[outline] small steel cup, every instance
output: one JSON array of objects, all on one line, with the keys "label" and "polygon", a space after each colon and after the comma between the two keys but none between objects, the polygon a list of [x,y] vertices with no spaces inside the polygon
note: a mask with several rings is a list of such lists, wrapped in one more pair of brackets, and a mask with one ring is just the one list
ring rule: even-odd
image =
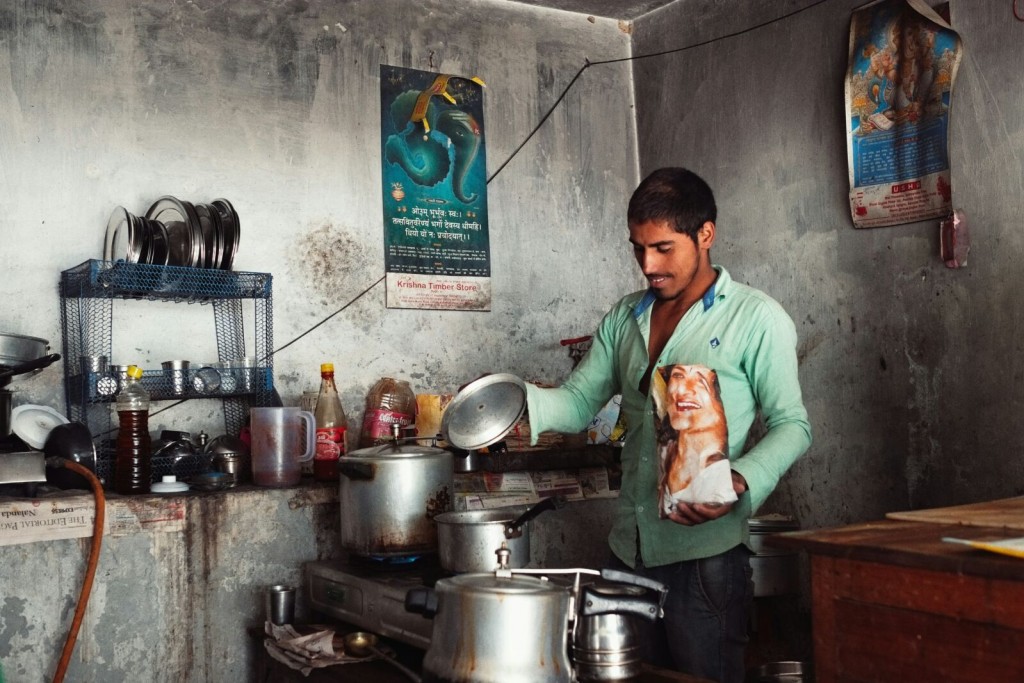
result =
[{"label": "small steel cup", "polygon": [[234,453],[225,452],[212,454],[212,464],[215,471],[227,474],[230,478],[230,482],[229,486],[234,486],[247,480],[250,466],[248,456],[242,453]]},{"label": "small steel cup", "polygon": [[119,392],[126,386],[128,377],[127,373],[128,365],[112,364],[109,368],[110,373],[115,380],[117,385],[115,391],[115,393]]},{"label": "small steel cup", "polygon": [[97,388],[98,381],[102,375],[106,375],[108,368],[108,360],[106,355],[82,355],[80,359],[81,374],[85,385],[88,398],[94,398],[98,395]]},{"label": "small steel cup", "polygon": [[164,372],[171,386],[171,393],[177,396],[185,395],[187,386],[188,372],[190,362],[186,360],[163,361],[162,365]]},{"label": "small steel cup", "polygon": [[237,385],[237,390],[244,393],[250,393],[255,391],[256,379],[257,359],[254,357],[243,357],[245,358],[231,360],[230,365],[236,377]]},{"label": "small steel cup", "polygon": [[235,371],[231,367],[230,361],[218,361],[209,365],[217,370],[220,376],[220,383],[219,392],[225,394],[235,393],[238,389],[238,382]]},{"label": "small steel cup", "polygon": [[292,624],[294,620],[295,602],[295,588],[287,585],[273,585],[268,588],[266,594],[266,619],[276,625]]}]

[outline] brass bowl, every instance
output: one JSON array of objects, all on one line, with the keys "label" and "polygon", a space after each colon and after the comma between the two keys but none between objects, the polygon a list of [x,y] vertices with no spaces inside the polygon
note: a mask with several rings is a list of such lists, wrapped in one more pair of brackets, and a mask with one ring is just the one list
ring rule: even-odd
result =
[{"label": "brass bowl", "polygon": [[358,631],[346,635],[343,640],[345,653],[353,657],[362,658],[372,656],[377,653],[375,650],[378,643],[378,639],[376,635],[371,633]]}]

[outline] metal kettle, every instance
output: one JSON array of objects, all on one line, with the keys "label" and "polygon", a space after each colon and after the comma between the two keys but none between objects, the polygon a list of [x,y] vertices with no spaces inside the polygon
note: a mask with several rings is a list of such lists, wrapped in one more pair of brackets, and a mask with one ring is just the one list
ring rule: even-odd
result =
[{"label": "metal kettle", "polygon": [[[572,657],[578,681],[622,681],[631,679],[640,673],[642,662],[641,636],[636,614],[618,611],[619,599],[642,599],[645,589],[639,586],[623,584],[602,584],[584,587],[581,612],[574,625],[572,641]],[[604,611],[603,606],[607,606],[610,611]]]}]

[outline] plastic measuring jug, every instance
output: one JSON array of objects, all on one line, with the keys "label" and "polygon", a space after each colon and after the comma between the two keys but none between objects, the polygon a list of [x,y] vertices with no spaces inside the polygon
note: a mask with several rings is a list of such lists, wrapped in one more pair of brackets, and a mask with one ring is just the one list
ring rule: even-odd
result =
[{"label": "plastic measuring jug", "polygon": [[313,459],[315,452],[315,419],[313,414],[298,407],[263,407],[250,409],[251,451],[252,470],[254,483],[261,486],[284,487],[297,485],[301,478],[301,463]]}]

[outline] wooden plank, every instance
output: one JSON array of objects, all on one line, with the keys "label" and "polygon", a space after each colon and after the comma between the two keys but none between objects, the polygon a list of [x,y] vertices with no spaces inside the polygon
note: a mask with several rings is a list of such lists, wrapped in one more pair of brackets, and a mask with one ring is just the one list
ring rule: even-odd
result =
[{"label": "wooden plank", "polygon": [[1024,644],[1024,633],[966,619],[955,619],[910,610],[898,609],[849,600],[839,600],[836,606],[836,620],[842,627],[842,637],[837,644],[837,680],[878,683],[916,681],[931,681],[947,683],[969,683],[977,681],[1024,681],[1024,660],[1019,656]]},{"label": "wooden plank", "polygon": [[949,572],[928,570],[849,560],[837,560],[833,566],[832,589],[834,599],[856,600],[873,604],[931,614],[957,621],[970,620],[1024,633],[1024,582],[990,579]]},{"label": "wooden plank", "polygon": [[841,560],[825,556],[812,556],[811,561],[812,578],[811,582],[813,611],[812,616],[814,659],[814,680],[818,683],[834,683],[838,682],[837,659],[838,636],[835,609],[837,590],[835,579],[839,571],[836,566]]},{"label": "wooden plank", "polygon": [[907,567],[912,567],[995,578],[1024,581],[1024,560],[942,541],[943,536],[953,536],[971,540],[988,541],[1007,536],[1004,528],[979,527],[891,520],[884,520],[834,529],[798,531],[772,535],[771,542],[774,546],[807,550],[811,555],[820,554]]},{"label": "wooden plank", "polygon": [[968,526],[1000,527],[1010,530],[1021,531],[1024,536],[1024,496],[957,506],[921,510],[901,511],[887,513],[886,517],[893,520],[914,521],[943,524],[956,524]]},{"label": "wooden plank", "polygon": [[952,683],[984,680],[1001,681],[1024,681],[1024,660],[1018,655],[1024,647],[1024,616],[1018,612],[1024,598],[1024,586],[1017,582],[995,581],[887,566],[817,555],[812,557],[812,591],[815,653],[815,680],[819,683],[905,683],[913,681]]}]

